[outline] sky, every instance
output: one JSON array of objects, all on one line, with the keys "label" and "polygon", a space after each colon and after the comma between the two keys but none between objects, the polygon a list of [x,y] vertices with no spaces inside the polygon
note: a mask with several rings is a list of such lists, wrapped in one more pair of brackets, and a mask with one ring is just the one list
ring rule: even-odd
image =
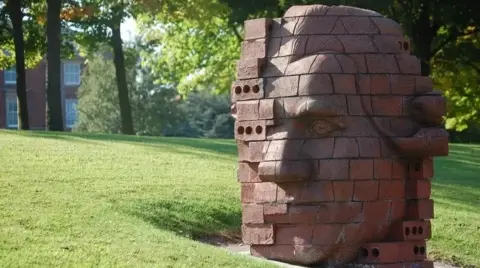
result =
[{"label": "sky", "polygon": [[121,31],[122,39],[124,42],[133,40],[137,32],[135,20],[132,18],[128,18],[121,26]]}]

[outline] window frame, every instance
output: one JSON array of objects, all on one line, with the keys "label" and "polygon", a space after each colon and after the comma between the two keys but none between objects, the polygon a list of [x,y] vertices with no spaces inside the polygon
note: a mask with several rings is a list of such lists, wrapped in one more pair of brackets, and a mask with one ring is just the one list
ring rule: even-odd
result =
[{"label": "window frame", "polygon": [[[77,121],[77,112],[76,107],[78,104],[78,99],[74,98],[66,98],[65,101],[65,124],[67,128],[73,128],[75,125]],[[70,124],[72,119],[72,115],[73,117],[73,124]],[[73,104],[76,106],[72,107],[72,105]],[[73,111],[70,109],[74,108],[74,110]]]},{"label": "window frame", "polygon": [[[5,101],[5,111],[6,127],[9,128],[18,128],[18,104],[16,96],[6,96]],[[14,102],[16,109],[14,112],[10,111],[10,104]],[[13,121],[17,124],[11,124],[11,116],[13,116],[14,120]]]},{"label": "window frame", "polygon": [[[81,64],[77,62],[64,62],[63,65],[63,81],[65,85],[72,86],[76,86],[80,85],[81,75]],[[77,74],[77,70],[73,71],[72,71],[71,67],[73,66],[78,66],[78,72]],[[76,75],[75,79],[71,79],[70,75]]]},{"label": "window frame", "polygon": [[[16,69],[12,68],[10,69],[5,69],[4,72],[4,84],[9,85],[16,85],[17,81],[17,76]],[[10,78],[11,74],[12,72],[14,76],[14,79],[12,80],[7,80],[7,76],[8,77]]]}]

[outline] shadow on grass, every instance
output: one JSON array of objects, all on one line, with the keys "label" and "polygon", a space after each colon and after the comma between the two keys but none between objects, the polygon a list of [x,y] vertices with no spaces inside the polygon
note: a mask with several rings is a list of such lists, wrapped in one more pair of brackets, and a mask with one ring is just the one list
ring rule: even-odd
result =
[{"label": "shadow on grass", "polygon": [[181,236],[197,240],[201,240],[210,235],[217,235],[220,233],[239,233],[241,222],[241,212],[240,207],[228,206],[223,205],[222,202],[217,202],[205,200],[177,200],[173,201],[167,200],[162,200],[158,201],[138,201],[125,210],[128,214],[140,218],[156,227],[160,229],[169,231]]},{"label": "shadow on grass", "polygon": [[451,144],[450,157],[436,159],[435,168],[435,177],[432,182],[435,190],[434,197],[441,199],[435,202],[446,203],[450,206],[476,213],[480,204],[480,155],[479,147]]},{"label": "shadow on grass", "polygon": [[235,143],[227,139],[210,139],[169,137],[156,137],[132,136],[117,134],[101,134],[61,132],[29,131],[6,131],[10,134],[14,134],[26,136],[68,141],[78,142],[87,141],[115,142],[132,143],[140,143],[143,145],[157,146],[155,145],[177,145],[197,149],[211,151],[216,153],[227,154],[232,156],[237,155],[237,148]]}]

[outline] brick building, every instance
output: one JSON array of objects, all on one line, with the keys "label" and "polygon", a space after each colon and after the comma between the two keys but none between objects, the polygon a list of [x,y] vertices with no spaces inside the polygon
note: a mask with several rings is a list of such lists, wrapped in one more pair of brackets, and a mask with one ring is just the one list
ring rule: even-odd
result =
[{"label": "brick building", "polygon": [[[33,69],[26,70],[27,103],[28,103],[29,121],[31,129],[46,129],[46,98],[47,76],[47,65],[44,59]],[[61,67],[61,82],[62,104],[63,113],[65,128],[68,129],[72,128],[76,121],[76,117],[77,91],[80,85],[81,72],[84,61],[81,57],[69,60],[62,60]],[[0,70],[0,128],[17,128],[18,124],[17,114],[18,110],[16,95],[16,72],[13,68],[8,70]]]}]

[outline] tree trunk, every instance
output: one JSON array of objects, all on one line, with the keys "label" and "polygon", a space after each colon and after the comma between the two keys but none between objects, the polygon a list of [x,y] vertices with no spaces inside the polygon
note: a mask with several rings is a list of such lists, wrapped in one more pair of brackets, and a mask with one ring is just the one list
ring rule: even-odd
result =
[{"label": "tree trunk", "polygon": [[114,62],[116,73],[116,77],[120,110],[122,129],[122,133],[128,135],[134,135],[134,129],[132,119],[131,109],[128,88],[126,78],[125,64],[124,59],[123,46],[121,37],[120,26],[120,22],[114,24],[111,28],[112,32],[112,40],[111,40],[114,53]]},{"label": "tree trunk", "polygon": [[64,127],[61,97],[61,59],[60,55],[61,45],[61,34],[60,13],[62,2],[61,0],[48,0],[47,3],[48,7],[47,12],[47,67],[48,76],[47,95],[47,129],[53,131],[63,131]]},{"label": "tree trunk", "polygon": [[9,15],[11,19],[13,28],[13,34],[15,50],[16,69],[17,75],[17,82],[16,86],[18,105],[18,129],[25,130],[30,130],[29,121],[27,100],[26,85],[25,58],[24,51],[24,42],[23,27],[22,23],[23,15],[21,9],[22,1],[18,0],[9,0],[7,3],[7,7]]}]

